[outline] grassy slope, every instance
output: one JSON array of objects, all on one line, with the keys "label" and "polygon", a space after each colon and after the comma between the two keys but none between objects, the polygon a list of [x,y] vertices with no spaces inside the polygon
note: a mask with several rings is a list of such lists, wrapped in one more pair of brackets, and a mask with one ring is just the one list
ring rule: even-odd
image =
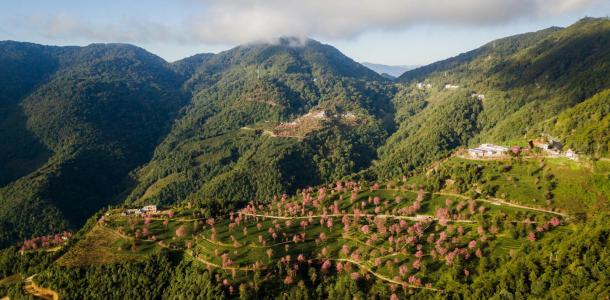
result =
[{"label": "grassy slope", "polygon": [[[401,243],[394,252],[379,253],[395,246],[388,244],[387,236],[378,232],[379,239],[371,243],[369,234],[362,233],[358,228],[368,224],[374,234],[379,229],[373,219],[362,218],[358,223],[351,226],[348,234],[344,235],[340,217],[331,216],[335,225],[329,229],[326,220],[320,225],[322,211],[309,205],[307,209],[313,211],[312,223],[304,229],[298,224],[309,217],[299,213],[286,215],[277,211],[276,204],[301,203],[302,198],[296,198],[274,203],[259,213],[280,216],[286,219],[258,218],[246,217],[232,230],[229,219],[217,218],[214,228],[204,223],[205,219],[195,218],[197,212],[183,207],[174,209],[175,214],[166,229],[161,223],[165,218],[153,218],[150,225],[144,225],[141,218],[133,228],[128,224],[139,218],[120,217],[117,210],[111,212],[110,217],[106,217],[104,226],[98,225],[81,241],[57,262],[63,266],[83,266],[114,262],[122,262],[153,253],[151,247],[184,250],[204,264],[216,269],[223,264],[221,254],[225,253],[235,263],[224,266],[227,276],[236,269],[238,276],[231,280],[239,282],[250,280],[256,263],[263,274],[269,273],[269,280],[280,280],[284,277],[275,268],[276,263],[289,254],[294,262],[300,253],[318,265],[328,259],[333,262],[333,267],[337,262],[354,260],[352,264],[353,271],[389,279],[401,281],[413,275],[436,288],[444,288],[435,284],[448,269],[444,262],[426,255],[422,260],[426,268],[419,271],[411,267],[416,258],[412,256],[416,251],[415,244]],[[495,206],[480,202],[476,205],[488,208],[483,215],[476,213],[470,217],[463,211],[461,219],[475,221],[455,224],[452,228],[463,227],[465,232],[455,246],[446,247],[464,247],[468,241],[481,238],[476,232],[478,221],[487,220],[484,224],[496,224],[500,230],[498,234],[487,233],[487,238],[478,244],[485,253],[494,252],[505,255],[527,241],[522,237],[508,238],[513,227],[511,220],[520,220],[526,217],[539,221],[548,220],[554,215],[507,207]],[[349,200],[350,192],[333,192],[324,199],[325,205],[338,204],[341,211],[351,212],[370,197],[381,197],[380,213],[397,214],[396,209],[409,206],[415,201],[418,193],[400,189],[382,190],[358,192],[358,199],[353,203]],[[425,198],[419,214],[434,214],[436,208],[446,207],[446,199],[453,199],[451,206],[454,211],[458,202],[467,203],[463,198],[428,194]],[[124,246],[119,250],[109,250],[133,243],[134,231],[148,227],[150,237],[155,234],[157,244],[144,240],[138,242],[135,252]],[[425,233],[420,242],[426,254],[433,248],[424,241],[433,232],[436,236],[446,228],[434,223],[426,226]],[[344,245],[352,252],[360,253],[361,259],[340,253]],[[407,265],[410,271],[404,276],[398,276],[397,265]],[[186,230],[186,236],[175,238],[174,232],[182,224]],[[305,233],[305,240],[297,243],[292,242],[292,235]],[[374,213],[374,203],[368,203],[361,213]],[[474,269],[476,265],[471,259],[463,262],[465,267]],[[385,222],[387,226],[398,224],[398,220],[390,218]],[[273,239],[269,231],[273,227],[279,235],[277,239]],[[379,255],[382,265],[377,265],[373,259]],[[405,224],[412,227],[416,222],[407,220]],[[321,232],[326,235],[327,240],[319,240]],[[398,204],[394,200],[398,195],[403,199]],[[270,248],[273,252],[270,259],[267,252]],[[259,235],[264,239],[264,245],[259,242]],[[124,232],[125,237],[120,237],[117,232]],[[187,250],[187,243],[192,243],[192,248]],[[393,268],[385,264],[391,262]],[[321,254],[324,248],[327,254]],[[410,188],[409,184],[402,188]],[[257,224],[263,226],[259,230]]]},{"label": "grassy slope", "polygon": [[[606,161],[582,161],[576,162],[564,158],[512,159],[497,161],[476,161],[457,158],[451,158],[438,166],[427,175],[421,175],[408,179],[412,182],[432,184],[438,188],[450,191],[456,191],[482,197],[497,197],[521,204],[550,209],[554,209],[575,214],[591,215],[608,210],[610,203],[608,196],[610,191],[609,176],[610,164]],[[450,184],[446,183],[449,178],[458,183]],[[549,193],[551,197],[547,198]]]},{"label": "grassy slope", "polygon": [[[526,140],[537,137],[540,132],[532,129],[542,127],[563,111],[563,124],[569,124],[550,133],[560,133],[559,138],[569,140],[571,145],[588,154],[604,155],[606,123],[603,119],[585,128],[574,127],[594,111],[577,114],[569,109],[608,88],[610,82],[608,78],[610,55],[610,19],[584,19],[564,29],[554,28],[497,40],[470,52],[405,73],[400,79],[405,85],[395,102],[397,109],[396,121],[400,127],[379,150],[380,158],[376,171],[383,178],[399,175],[441,158],[459,145],[471,145],[487,142],[524,144]],[[583,104],[579,110],[600,106],[607,97],[606,93],[600,93],[589,105]],[[590,133],[590,138],[573,139],[572,131],[585,130]],[[432,89],[418,90],[415,86],[416,82],[432,83]],[[473,93],[485,94],[484,100],[476,101],[469,96]],[[459,85],[458,90],[444,90],[445,84]],[[470,105],[460,108],[457,101],[471,101]],[[410,116],[414,109],[421,112]],[[440,113],[445,108],[449,115]],[[468,119],[467,126],[462,125],[463,121]]]}]

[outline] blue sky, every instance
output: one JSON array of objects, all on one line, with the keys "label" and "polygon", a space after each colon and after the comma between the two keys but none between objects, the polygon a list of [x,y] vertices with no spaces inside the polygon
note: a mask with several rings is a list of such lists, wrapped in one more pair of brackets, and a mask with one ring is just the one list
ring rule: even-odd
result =
[{"label": "blue sky", "polygon": [[95,42],[122,42],[136,44],[170,61],[205,52],[218,52],[242,43],[287,35],[308,36],[333,45],[355,60],[378,63],[411,65],[431,63],[477,47],[494,39],[514,34],[537,30],[552,26],[566,26],[585,16],[604,17],[610,15],[610,1],[594,0],[376,0],[181,0],[172,1],[152,0],[111,1],[71,0],[24,0],[18,1],[0,0],[0,40],[14,40],[56,45],[84,45]]}]

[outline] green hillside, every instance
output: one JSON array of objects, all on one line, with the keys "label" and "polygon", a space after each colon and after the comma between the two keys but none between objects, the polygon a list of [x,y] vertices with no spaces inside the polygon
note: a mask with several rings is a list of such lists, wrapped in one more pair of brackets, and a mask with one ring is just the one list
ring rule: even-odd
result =
[{"label": "green hillside", "polygon": [[[569,109],[606,89],[610,84],[610,79],[607,75],[610,71],[610,21],[606,19],[590,19],[586,18],[564,29],[552,28],[493,41],[480,48],[455,57],[407,72],[398,79],[405,84],[404,90],[395,100],[397,111],[411,111],[416,114],[411,118],[396,114],[396,121],[401,125],[380,150],[380,164],[377,173],[382,176],[395,176],[445,156],[456,147],[488,142],[525,144],[528,139],[536,138],[541,133],[557,133],[560,140],[570,140],[569,145],[585,154],[607,155],[604,145],[603,132],[607,132],[607,125],[602,121],[591,125],[590,131],[596,132],[586,144],[597,144],[598,150],[586,145],[577,145],[569,132],[558,128],[543,132],[536,130],[563,113],[563,124],[578,124],[578,120],[566,121],[572,117],[576,118]],[[608,100],[607,92],[595,96],[597,103]],[[418,82],[432,85],[427,88],[415,87]]]},{"label": "green hillside", "polygon": [[[270,201],[251,202],[246,208],[213,217],[205,217],[206,211],[186,205],[167,207],[153,215],[122,215],[123,209],[112,209],[91,219],[86,228],[57,253],[48,255],[55,261],[37,276],[36,283],[51,289],[68,298],[85,298],[100,295],[110,298],[121,297],[116,289],[102,288],[110,285],[152,298],[169,298],[179,295],[226,298],[266,298],[287,297],[301,299],[309,297],[335,298],[344,295],[359,298],[398,296],[429,299],[453,297],[489,298],[518,293],[525,297],[537,297],[551,294],[557,297],[578,297],[574,291],[593,297],[608,295],[608,278],[603,271],[610,265],[607,255],[608,231],[607,217],[609,180],[610,164],[566,161],[562,159],[510,159],[499,161],[476,161],[453,158],[441,163],[434,169],[403,180],[384,183],[346,181],[305,190],[293,197],[279,196]],[[543,200],[549,188],[554,195],[550,203]],[[578,185],[590,193],[573,190]]]},{"label": "green hillside", "polygon": [[[0,161],[9,171],[0,190],[0,218],[2,226],[0,244],[41,234],[58,232],[68,227],[80,226],[91,214],[112,201],[112,197],[124,188],[124,179],[130,170],[146,161],[175,114],[185,101],[179,90],[180,81],[168,64],[159,58],[137,47],[126,45],[92,45],[85,47],[57,48],[7,42],[0,45],[5,58],[0,63],[16,69],[14,73],[7,72],[8,79],[1,83],[5,91],[2,102],[6,116],[3,120],[2,140],[9,142]],[[25,85],[11,93],[15,80]]]},{"label": "green hillside", "polygon": [[542,125],[542,131],[548,131],[553,133],[554,135],[564,137],[566,145],[578,152],[591,154],[597,158],[608,156],[610,145],[610,90],[606,89],[598,93],[579,104],[563,112],[558,116],[550,121]]},{"label": "green hillside", "polygon": [[392,128],[391,117],[393,108],[390,100],[394,89],[375,73],[346,57],[332,47],[310,40],[302,46],[293,46],[294,39],[282,39],[276,45],[258,44],[238,47],[211,57],[196,68],[195,75],[184,84],[192,90],[193,97],[183,116],[178,119],[169,135],[157,148],[151,162],[134,173],[139,183],[128,198],[129,202],[166,204],[189,201],[215,212],[243,206],[248,200],[265,198],[282,193],[294,193],[297,188],[334,180],[369,167],[377,149]]}]

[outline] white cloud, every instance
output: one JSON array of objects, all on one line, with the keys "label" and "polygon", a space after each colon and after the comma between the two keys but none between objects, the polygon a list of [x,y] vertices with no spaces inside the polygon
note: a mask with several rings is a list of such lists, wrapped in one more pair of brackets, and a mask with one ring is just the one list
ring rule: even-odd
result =
[{"label": "white cloud", "polygon": [[211,1],[203,0],[209,8],[202,14],[197,16],[192,22],[196,39],[210,43],[240,43],[255,39],[263,39],[275,36],[293,35],[300,36],[315,36],[333,39],[356,36],[370,30],[399,30],[418,24],[479,25],[491,25],[500,24],[522,17],[536,17],[559,14],[584,7],[598,1],[594,0],[429,0],[425,1],[413,0],[231,0]]},{"label": "white cloud", "polygon": [[22,19],[13,18],[10,23],[18,24],[17,29],[20,32],[25,32],[32,31],[41,36],[48,39],[78,39],[105,42],[155,42],[160,41],[185,43],[191,41],[188,32],[182,29],[174,28],[160,22],[148,20],[132,18],[124,18],[118,21],[105,23],[89,21],[81,17],[68,14],[63,13],[54,15],[35,15]]},{"label": "white cloud", "polygon": [[134,16],[122,19],[109,21],[90,21],[77,16],[64,14],[39,16],[19,20],[19,28],[23,31],[34,31],[45,38],[77,39],[103,41],[142,42],[157,42],[221,44],[235,44],[268,39],[280,36],[313,36],[328,39],[338,39],[355,37],[368,31],[383,30],[402,30],[418,24],[429,24],[474,26],[485,26],[503,24],[519,18],[553,16],[585,8],[603,0],[182,0],[199,2],[194,7],[202,10],[191,12],[180,25],[164,23],[163,16],[156,19],[142,19]]}]

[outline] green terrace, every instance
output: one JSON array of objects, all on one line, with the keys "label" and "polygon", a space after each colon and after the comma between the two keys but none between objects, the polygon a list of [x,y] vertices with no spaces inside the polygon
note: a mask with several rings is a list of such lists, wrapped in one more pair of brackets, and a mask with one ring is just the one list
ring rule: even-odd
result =
[{"label": "green terrace", "polygon": [[251,203],[245,208],[220,218],[204,218],[201,211],[184,205],[149,214],[126,215],[126,209],[109,210],[89,233],[56,262],[60,265],[70,267],[145,260],[147,256],[163,248],[183,253],[210,269],[214,269],[224,275],[227,285],[243,283],[256,276],[269,280],[278,278],[288,285],[301,280],[314,280],[318,276],[347,272],[354,278],[369,278],[373,276],[388,283],[439,292],[443,289],[442,273],[450,269],[460,273],[465,280],[470,276],[476,276],[477,261],[494,251],[506,255],[524,243],[531,243],[565,224],[566,220],[555,212],[526,207],[516,207],[484,199],[473,199],[461,194],[438,193],[417,189],[406,183],[399,187],[391,184],[385,190],[377,184],[362,186],[354,182],[339,183],[335,186],[322,187],[317,190],[310,188],[293,197],[282,196],[265,203]]}]

